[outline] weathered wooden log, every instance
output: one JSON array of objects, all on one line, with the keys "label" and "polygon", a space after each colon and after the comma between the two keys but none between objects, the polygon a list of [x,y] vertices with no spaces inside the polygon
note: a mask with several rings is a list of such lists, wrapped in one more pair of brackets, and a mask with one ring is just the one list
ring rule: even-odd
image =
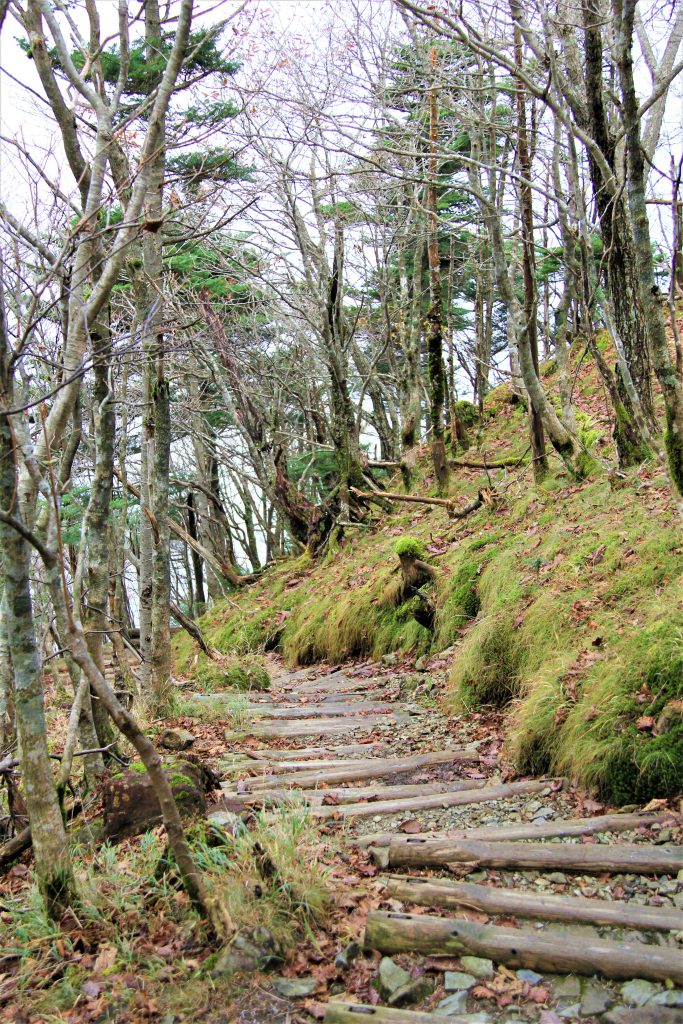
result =
[{"label": "weathered wooden log", "polygon": [[415,952],[425,955],[454,955],[472,954],[514,967],[523,967],[543,972],[591,975],[598,973],[614,979],[640,978],[672,981],[683,985],[683,959],[679,949],[636,943],[616,942],[582,936],[577,938],[564,934],[505,928],[425,915],[418,915],[372,912],[368,916],[365,935],[365,946],[389,955],[404,952]]},{"label": "weathered wooden log", "polygon": [[328,803],[332,805],[379,801],[396,797],[418,797],[424,794],[435,793],[450,793],[464,790],[471,791],[473,786],[484,786],[486,782],[474,783],[468,780],[459,782],[389,786],[363,787],[338,787],[327,789],[308,790],[296,789],[259,789],[242,796],[235,790],[230,790],[226,795],[242,800],[245,806],[252,806],[261,802],[270,803],[289,800],[296,797],[310,804],[321,805]]},{"label": "weathered wooden log", "polygon": [[0,847],[0,870],[10,865],[26,850],[30,848],[32,841],[30,828],[27,827],[13,837]]},{"label": "weathered wooden log", "polygon": [[480,789],[472,788],[455,793],[446,793],[377,802],[366,804],[359,803],[337,808],[333,807],[317,809],[313,812],[315,817],[333,817],[337,813],[347,816],[367,816],[377,814],[387,814],[441,807],[463,806],[468,804],[501,800],[520,795],[538,792],[547,787],[547,781],[530,781],[484,787]]},{"label": "weathered wooden log", "polygon": [[643,845],[536,843],[497,842],[489,843],[476,840],[428,840],[418,836],[403,842],[392,840],[388,849],[388,862],[389,866],[408,865],[425,865],[467,863],[477,867],[560,870],[592,874],[601,872],[655,874],[675,874],[683,868],[683,849],[668,847],[652,847]]},{"label": "weathered wooden log", "polygon": [[419,1012],[412,1010],[406,1011],[377,1006],[331,1001],[328,1005],[324,1020],[324,1024],[375,1024],[458,1024],[468,1019],[461,1016],[444,1016]]},{"label": "weathered wooden log", "polygon": [[254,789],[274,786],[278,788],[293,784],[301,788],[315,788],[321,784],[330,785],[397,774],[440,764],[478,762],[481,757],[475,748],[454,748],[446,751],[415,755],[407,757],[371,758],[361,761],[349,761],[334,771],[326,772],[323,777],[319,771],[303,772],[294,776],[283,775],[270,777],[265,784],[263,779],[245,780],[246,788]]},{"label": "weathered wooden log", "polygon": [[611,901],[533,892],[439,879],[404,877],[386,878],[386,886],[389,895],[403,902],[426,906],[437,906],[452,909],[466,907],[494,915],[501,914],[520,917],[577,922],[586,922],[597,925],[612,925],[620,927],[666,931],[683,931],[683,912],[674,909],[643,906],[622,901]]},{"label": "weathered wooden log", "polygon": [[[367,759],[369,755],[379,755],[388,749],[387,744],[382,742],[373,742],[369,743],[357,743],[335,746],[331,751],[340,758],[344,755],[352,756],[362,754]],[[260,748],[256,750],[244,751],[244,756],[257,761],[290,761],[292,757],[292,751],[288,749],[270,748]],[[298,760],[319,759],[330,752],[329,747],[316,746],[317,747],[297,748],[296,755]]]},{"label": "weathered wooden log", "polygon": [[352,716],[367,712],[388,713],[397,710],[396,705],[386,702],[366,700],[359,700],[354,702],[343,702],[297,705],[298,706],[286,705],[282,706],[261,704],[253,704],[246,707],[246,712],[264,719],[293,720],[311,718],[339,717]]},{"label": "weathered wooden log", "polygon": [[[369,731],[383,724],[397,724],[405,721],[410,717],[405,712],[393,711],[391,713],[382,715],[373,714],[315,719],[309,718],[291,722],[264,722],[249,726],[247,730],[249,735],[267,738],[292,738],[340,733],[349,733],[359,730]],[[231,742],[239,739],[241,734],[233,732],[225,732],[226,741]]]},{"label": "weathered wooden log", "polygon": [[[559,820],[548,821],[541,824],[519,823],[497,826],[484,826],[465,829],[423,833],[422,838],[447,840],[478,839],[489,841],[509,840],[513,841],[588,835],[604,832],[616,833],[633,830],[670,820],[679,823],[683,820],[682,816],[669,811],[655,814],[612,814],[583,819]],[[350,837],[350,841],[363,849],[372,846],[377,848],[388,847],[392,840],[407,841],[408,837],[400,836],[395,832],[379,832]]]}]

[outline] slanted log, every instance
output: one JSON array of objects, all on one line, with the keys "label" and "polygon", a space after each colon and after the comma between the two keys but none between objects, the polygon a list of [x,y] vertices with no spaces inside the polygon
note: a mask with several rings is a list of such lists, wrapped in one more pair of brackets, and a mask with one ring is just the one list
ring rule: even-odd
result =
[{"label": "slanted log", "polygon": [[[672,820],[678,824],[683,821],[683,817],[672,812],[667,811],[654,814],[612,814],[583,819],[559,820],[546,821],[541,824],[520,823],[498,826],[484,826],[465,829],[423,833],[422,839],[480,839],[488,841],[508,840],[513,841],[588,835],[605,832],[616,833],[650,827],[654,824]],[[350,837],[350,841],[363,849],[372,846],[377,848],[388,847],[392,840],[407,841],[408,837],[399,836],[394,832],[379,832]]]},{"label": "slanted log", "polygon": [[622,901],[610,901],[569,896],[555,895],[440,879],[404,877],[391,877],[386,880],[387,894],[405,903],[454,909],[465,907],[493,915],[503,915],[561,921],[586,922],[597,925],[613,925],[619,927],[666,931],[683,931],[683,912],[674,909],[643,906]]},{"label": "slanted log", "polygon": [[446,1016],[419,1012],[412,1010],[406,1011],[377,1006],[331,1001],[328,1005],[323,1024],[374,1024],[458,1024],[468,1018],[460,1016]]},{"label": "slanted log", "polygon": [[449,750],[406,757],[373,758],[346,762],[347,766],[341,767],[337,770],[326,772],[323,777],[319,771],[290,775],[271,776],[265,783],[263,779],[245,780],[246,787],[251,790],[260,788],[285,787],[291,783],[300,788],[315,788],[321,784],[331,785],[407,772],[418,769],[442,764],[476,762],[480,761],[480,756],[475,748],[454,748]]},{"label": "slanted log", "polygon": [[404,842],[392,840],[388,849],[388,863],[391,867],[402,865],[426,865],[466,863],[472,865],[472,870],[482,867],[570,871],[589,874],[602,873],[677,874],[683,867],[683,849],[670,847],[655,847],[631,844],[598,844],[594,845],[549,843],[484,842],[476,840],[430,840],[415,836]]},{"label": "slanted log", "polygon": [[446,793],[376,802],[369,804],[358,803],[342,807],[334,807],[317,809],[312,813],[316,817],[332,817],[338,813],[344,816],[368,816],[376,814],[390,814],[434,808],[461,806],[473,803],[497,801],[520,795],[538,792],[547,787],[547,781],[530,781],[490,786],[479,789],[470,788],[456,793]]},{"label": "slanted log", "polygon": [[32,841],[30,828],[27,827],[13,837],[0,847],[0,871],[10,865],[26,850],[30,848]]},{"label": "slanted log", "polygon": [[368,915],[365,936],[365,947],[390,955],[405,952],[415,952],[425,955],[475,955],[516,968],[521,967],[548,973],[572,973],[591,976],[597,973],[609,978],[622,979],[641,978],[659,980],[669,979],[677,984],[683,984],[683,957],[678,949],[635,943],[614,942],[585,936],[577,938],[564,934],[505,928],[431,916],[373,912]]}]

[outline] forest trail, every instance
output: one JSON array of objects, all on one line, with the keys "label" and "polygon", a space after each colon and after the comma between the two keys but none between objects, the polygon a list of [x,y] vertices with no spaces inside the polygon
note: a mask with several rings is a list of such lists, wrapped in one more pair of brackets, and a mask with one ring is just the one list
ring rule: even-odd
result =
[{"label": "forest trail", "polygon": [[[273,1004],[273,1020],[310,1020],[308,1013],[331,1024],[449,1021],[464,1024],[528,1022],[600,1021],[610,1024],[683,1023],[683,834],[681,816],[659,806],[613,814],[558,779],[510,779],[498,755],[500,739],[483,714],[448,720],[435,706],[425,677],[372,663],[280,674],[268,694],[252,693],[240,716],[249,721],[245,750],[244,727],[225,738],[242,749],[222,761],[224,811],[216,810],[213,817],[256,809],[307,805],[313,818],[342,837],[340,858],[363,850],[373,858],[361,888],[372,896],[363,934],[337,955],[338,974],[322,998],[316,979],[300,971],[276,990],[299,999],[290,1004],[292,1016],[282,1018],[282,999]],[[225,694],[193,695],[193,699],[221,704]]]}]

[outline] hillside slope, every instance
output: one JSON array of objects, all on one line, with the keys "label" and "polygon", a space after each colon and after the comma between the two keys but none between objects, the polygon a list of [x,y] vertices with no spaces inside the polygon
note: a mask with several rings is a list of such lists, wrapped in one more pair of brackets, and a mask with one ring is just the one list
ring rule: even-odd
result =
[{"label": "hillside slope", "polygon": [[[488,704],[506,709],[508,751],[520,772],[562,772],[597,790],[602,798],[618,805],[678,795],[683,777],[683,535],[664,475],[654,466],[645,466],[624,480],[609,478],[600,455],[610,450],[609,426],[599,386],[586,369],[579,376],[582,433],[595,463],[585,482],[570,481],[556,460],[543,484],[534,486],[529,465],[489,472],[459,466],[453,474],[451,495],[463,507],[483,486],[494,490],[495,500],[461,521],[451,521],[442,507],[396,504],[393,512],[348,531],[343,547],[328,551],[315,565],[306,556],[284,562],[210,612],[200,623],[211,645],[224,654],[254,652],[276,646],[292,666],[407,651],[416,658],[449,649],[452,667],[442,699],[448,708],[461,712]],[[484,422],[464,459],[493,461],[526,452],[526,415],[503,386],[491,394]],[[396,605],[397,540],[414,537],[437,574],[429,589],[437,608],[433,631],[415,621],[412,602]],[[197,654],[188,636],[175,639],[177,671],[200,677],[209,686],[222,682],[224,668]],[[425,495],[433,488],[426,451],[413,484],[414,493]]]}]

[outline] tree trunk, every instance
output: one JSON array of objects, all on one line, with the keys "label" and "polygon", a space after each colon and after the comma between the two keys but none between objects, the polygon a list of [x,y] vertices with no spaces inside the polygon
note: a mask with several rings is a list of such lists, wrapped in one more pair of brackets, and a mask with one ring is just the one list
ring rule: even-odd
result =
[{"label": "tree trunk", "polygon": [[[449,468],[444,439],[444,412],[446,393],[443,359],[443,300],[441,282],[438,228],[437,194],[439,118],[437,88],[433,82],[429,91],[429,151],[427,197],[428,219],[428,252],[430,305],[425,322],[425,334],[428,364],[430,396],[431,454],[436,479],[440,494],[448,488]],[[436,48],[432,48],[429,58],[433,76],[436,72]]]},{"label": "tree trunk", "polygon": [[14,694],[14,684],[8,630],[8,612],[3,581],[0,590],[0,756],[12,747],[15,736]]},{"label": "tree trunk", "polygon": [[647,341],[664,400],[666,422],[665,441],[671,478],[680,495],[683,495],[683,383],[672,361],[667,340],[662,305],[654,273],[654,265],[646,203],[646,181],[645,158],[640,135],[639,105],[634,83],[632,53],[633,27],[636,5],[634,0],[618,0],[617,11],[622,10],[617,42],[617,60],[621,85],[626,132],[628,204],[633,227],[636,271],[639,284],[639,299],[644,315]]},{"label": "tree trunk", "polygon": [[[524,298],[525,332],[534,373],[539,378],[537,307],[532,188],[532,161],[527,133],[524,87],[517,81],[516,88],[517,123],[517,148],[521,178],[518,186],[522,231]],[[548,472],[542,416],[532,401],[528,410],[534,478],[538,484]],[[515,23],[514,31],[515,41],[515,60],[520,70],[523,65],[523,51],[520,27]]]},{"label": "tree trunk", "polygon": [[[603,13],[599,0],[582,0],[584,30],[587,107],[590,132],[612,173],[612,180],[605,180],[604,172],[589,149],[589,165],[601,230],[605,260],[607,285],[617,330],[624,346],[626,362],[648,425],[654,426],[653,398],[651,380],[651,356],[648,350],[648,333],[645,312],[641,303],[641,292],[632,231],[623,189],[616,187],[616,145],[608,124],[605,106],[603,80],[603,42],[601,28]],[[617,440],[623,465],[642,461],[643,453],[642,443],[633,446],[626,436]],[[624,381],[624,399],[627,410],[630,403]],[[621,427],[617,416],[617,433]]]},{"label": "tree trunk", "polygon": [[[15,711],[22,767],[23,790],[30,823],[38,882],[49,915],[57,919],[75,899],[76,888],[69,855],[65,830],[54,784],[48,751],[41,667],[35,636],[30,581],[30,559],[28,544],[13,527],[0,520],[0,542],[3,547],[5,622],[14,680]],[[16,506],[16,451],[12,426],[7,415],[0,414],[0,510],[9,510]],[[1,380],[5,408],[12,408],[11,389]],[[0,344],[0,364],[5,355]]]},{"label": "tree trunk", "polygon": [[[115,411],[114,398],[109,386],[111,367],[111,335],[109,306],[105,306],[97,321],[90,330],[93,358],[94,381],[92,395],[95,461],[86,518],[87,571],[87,596],[74,595],[75,599],[81,601],[84,611],[83,616],[89,650],[100,671],[104,674],[103,644],[108,624],[107,610],[109,585],[110,543],[109,520],[112,491],[115,438]],[[108,716],[97,700],[87,697],[84,703],[86,713],[90,702],[99,745],[105,747],[112,743],[114,736]],[[92,755],[92,761],[86,768],[86,773],[101,773],[103,769],[102,755]]]}]

